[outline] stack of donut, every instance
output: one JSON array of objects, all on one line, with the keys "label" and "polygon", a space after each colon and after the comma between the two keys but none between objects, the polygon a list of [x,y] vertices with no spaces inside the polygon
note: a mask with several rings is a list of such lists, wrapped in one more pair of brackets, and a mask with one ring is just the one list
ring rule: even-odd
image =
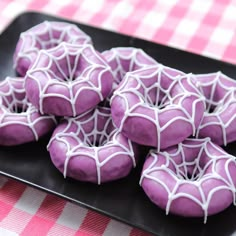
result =
[{"label": "stack of donut", "polygon": [[[14,67],[21,78],[6,78],[0,85],[0,145],[17,145],[35,140],[54,129],[48,148],[52,162],[62,174],[78,180],[100,184],[126,177],[137,164],[138,159],[145,159],[139,184],[153,203],[171,213],[188,217],[203,217],[206,223],[207,216],[220,212],[235,202],[236,180],[236,164],[235,157],[225,152],[220,146],[236,140],[236,82],[220,72],[200,75],[188,74],[158,63],[141,49],[120,47],[111,49],[100,53],[94,47],[90,37],[73,24],[61,22],[44,22],[21,34],[14,55]],[[140,145],[148,146],[150,150],[147,157],[141,156]]]}]

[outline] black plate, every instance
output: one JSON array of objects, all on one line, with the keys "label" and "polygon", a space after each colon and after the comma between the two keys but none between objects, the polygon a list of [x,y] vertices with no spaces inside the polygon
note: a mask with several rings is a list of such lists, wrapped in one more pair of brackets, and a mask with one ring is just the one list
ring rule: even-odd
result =
[{"label": "black plate", "polygon": [[[49,155],[46,150],[48,139],[46,137],[37,143],[32,143],[15,147],[0,147],[0,173],[4,175],[18,180],[61,197],[72,202],[94,210],[131,225],[142,229],[157,235],[182,235],[232,235],[236,230],[236,207],[232,206],[223,212],[215,216],[209,217],[206,225],[203,224],[203,219],[198,219],[184,218],[171,215],[165,217],[165,213],[148,200],[138,183],[141,169],[141,162],[138,168],[131,173],[128,178],[99,186],[91,184],[78,182],[71,179],[64,179],[63,177],[50,162]],[[92,37],[96,48],[101,51],[117,46],[130,46],[143,48],[149,54],[162,63],[182,70],[186,72],[203,73],[208,72],[212,72],[220,70],[227,75],[234,77],[236,76],[236,66],[175,49],[127,36],[83,25],[78,24],[78,26]],[[20,32],[24,31],[29,28],[45,20],[53,20],[64,21],[66,20],[39,13],[31,12],[27,12],[17,17],[0,36],[0,78],[3,79],[9,75],[15,76],[15,72],[12,67],[12,57]],[[226,148],[229,152],[236,155],[236,145],[233,143]]]}]

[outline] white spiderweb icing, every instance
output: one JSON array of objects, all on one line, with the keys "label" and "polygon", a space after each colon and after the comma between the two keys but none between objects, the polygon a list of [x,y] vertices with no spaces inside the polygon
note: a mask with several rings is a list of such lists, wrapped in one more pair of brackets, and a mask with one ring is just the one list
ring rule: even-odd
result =
[{"label": "white spiderweb icing", "polygon": [[110,66],[111,66],[113,74],[115,79],[114,80],[113,89],[115,89],[123,78],[126,73],[129,72],[149,66],[158,64],[157,63],[153,58],[152,58],[148,55],[141,49],[129,47],[120,47],[116,48],[113,48],[109,50],[103,52],[102,54]]},{"label": "white spiderweb icing", "polygon": [[41,122],[52,122],[57,123],[54,116],[44,116],[40,115],[38,111],[32,104],[27,101],[25,94],[25,90],[23,86],[24,78],[15,78],[7,77],[6,79],[0,82],[0,96],[1,100],[0,119],[0,128],[5,127],[11,125],[16,125],[16,124],[30,128],[36,141],[40,138],[36,129],[37,124]]},{"label": "white spiderweb icing", "polygon": [[[170,125],[177,121],[182,121],[190,124],[192,128],[192,133],[187,136],[195,135],[196,130],[195,117],[197,112],[196,109],[199,103],[203,104],[204,98],[199,92],[193,83],[191,78],[191,74],[187,75],[181,75],[179,71],[172,71],[172,69],[161,65],[153,67],[149,67],[145,69],[141,69],[134,72],[127,73],[126,76],[121,84],[115,92],[111,99],[111,108],[113,100],[119,97],[123,99],[126,109],[125,113],[120,123],[119,129],[122,131],[126,121],[130,117],[143,118],[153,123],[156,128],[157,140],[156,148],[160,150],[162,132],[166,131]],[[164,125],[160,125],[159,118],[162,113],[174,109],[182,112],[183,116],[170,117]],[[191,110],[187,109],[184,103],[186,99],[191,97],[194,98]],[[142,112],[142,107],[150,109],[153,111],[154,115],[153,117]],[[133,104],[128,101],[131,96],[136,98],[139,101]],[[176,84],[180,89],[176,94],[172,93]],[[184,86],[185,82],[189,87]],[[152,79],[155,78],[155,81]]]},{"label": "white spiderweb icing", "polygon": [[[83,157],[94,160],[96,165],[97,179],[97,183],[101,184],[102,180],[101,175],[101,168],[107,163],[118,157],[120,155],[127,155],[134,168],[136,165],[135,155],[134,153],[133,146],[130,140],[126,138],[122,139],[123,141],[119,138],[123,135],[114,126],[110,112],[110,108],[98,107],[91,111],[91,110],[82,115],[78,116],[74,118],[65,118],[67,124],[64,129],[59,131],[55,133],[55,132],[48,145],[48,151],[53,142],[60,142],[64,143],[67,148],[66,154],[64,162],[64,177],[67,177],[68,165],[72,157],[78,158]],[[110,153],[111,154],[107,156],[101,161],[99,156],[101,151],[111,147],[118,148],[118,151]],[[68,137],[77,141],[77,145],[72,146],[68,140]],[[93,124],[91,129],[91,123]]]},{"label": "white spiderweb icing", "polygon": [[[100,101],[104,100],[105,96],[102,92],[103,87],[105,86],[103,81],[105,73],[110,72],[111,76],[107,79],[106,83],[112,83],[113,79],[110,68],[104,60],[104,59],[99,56],[91,45],[78,46],[66,43],[61,43],[60,45],[48,50],[41,50],[36,60],[31,69],[27,71],[26,82],[27,84],[27,80],[34,80],[37,84],[39,91],[39,109],[42,114],[44,114],[44,110],[43,105],[44,99],[51,97],[56,98],[62,98],[70,103],[73,117],[77,115],[76,108],[76,103],[81,93],[85,91],[92,91],[97,96]],[[52,92],[48,92],[49,88],[58,87],[62,87],[69,91],[69,94],[58,93],[58,91]],[[81,59],[86,65],[81,70],[80,66]],[[47,59],[47,64],[41,63],[41,58],[43,61],[45,56]],[[95,82],[91,80],[92,75],[94,78],[94,73],[97,73],[95,80]],[[86,51],[89,51],[91,54],[87,56]],[[38,76],[39,72],[41,76]],[[64,60],[63,63],[60,61]]]},{"label": "white spiderweb icing", "polygon": [[[206,110],[202,121],[200,125],[197,130],[196,135],[198,137],[202,137],[202,130],[210,125],[214,130],[214,126],[220,127],[222,135],[223,144],[226,146],[228,142],[227,137],[227,129],[236,130],[234,123],[236,119],[236,113],[232,116],[227,119],[224,118],[224,114],[229,112],[230,106],[236,106],[236,82],[232,79],[221,72],[206,74],[198,75],[194,75],[194,79],[196,80],[196,84],[201,92],[206,98]],[[209,137],[214,138],[214,132],[209,133]]]},{"label": "white spiderweb icing", "polygon": [[44,21],[44,22],[20,34],[20,39],[21,45],[18,52],[16,51],[14,62],[14,68],[16,68],[19,60],[22,58],[26,58],[31,62],[33,62],[39,50],[44,49],[48,49],[58,45],[58,44],[62,42],[66,42],[76,44],[92,44],[91,38],[82,31],[74,24],[69,24],[61,22],[54,22]]},{"label": "white spiderweb icing", "polygon": [[[166,214],[169,213],[172,204],[176,199],[185,198],[189,199],[198,205],[199,205],[203,212],[204,218],[204,223],[206,223],[208,214],[208,209],[214,194],[222,190],[227,190],[232,193],[232,197],[234,205],[236,204],[235,185],[235,181],[233,180],[233,176],[229,169],[231,163],[235,168],[235,157],[230,155],[213,143],[212,143],[209,138],[203,139],[186,139],[185,142],[178,144],[176,151],[171,153],[172,152],[165,151],[158,153],[154,150],[150,150],[149,157],[153,158],[150,165],[145,169],[143,170],[140,181],[140,186],[146,178],[159,184],[164,188],[168,195],[168,198],[166,206]],[[191,192],[181,192],[181,187],[187,183],[199,189],[200,199],[192,195]],[[221,185],[216,187],[212,187],[206,195],[204,191],[204,183],[214,179],[222,183]],[[198,148],[199,150],[197,157],[190,160],[185,155],[184,149],[195,149]],[[158,173],[164,173],[168,176],[171,176],[175,185],[170,187],[166,182],[158,178]],[[226,178],[218,172],[219,168],[217,166],[221,160],[222,162],[222,166],[226,174]],[[165,158],[165,163],[160,164],[158,163],[159,155]],[[207,158],[208,159],[204,166],[201,165],[202,159]],[[221,196],[223,202],[224,196]],[[181,160],[177,160],[180,156]]]}]

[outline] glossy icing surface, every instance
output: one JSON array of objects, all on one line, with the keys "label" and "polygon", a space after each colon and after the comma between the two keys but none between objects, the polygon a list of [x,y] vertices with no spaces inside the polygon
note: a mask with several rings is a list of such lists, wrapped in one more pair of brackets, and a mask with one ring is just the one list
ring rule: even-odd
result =
[{"label": "glossy icing surface", "polygon": [[0,144],[9,146],[12,145],[16,145],[28,142],[37,140],[43,135],[47,133],[53,129],[56,123],[54,116],[42,115],[39,112],[33,105],[28,102],[25,95],[24,82],[24,78],[14,78],[8,77],[0,83],[0,97],[1,101],[0,116]]},{"label": "glossy icing surface", "polygon": [[77,27],[76,25],[63,22],[49,21],[45,21],[39,24],[20,34],[20,37],[15,49],[14,58],[14,67],[19,74],[23,76],[25,75],[30,66],[35,60],[40,50],[45,49],[49,49],[56,46],[61,42],[65,42],[82,45],[83,44],[92,44],[91,38]]},{"label": "glossy icing surface", "polygon": [[37,107],[42,114],[51,114],[61,116],[75,116],[84,112],[94,107],[108,96],[112,88],[113,76],[110,68],[106,62],[94,48],[90,45],[86,45],[80,46],[66,43],[62,43],[58,46],[48,50],[41,50],[37,59],[32,66],[27,72],[25,84],[26,92],[29,101]]},{"label": "glossy icing surface", "polygon": [[231,78],[227,76],[220,72],[215,73],[194,75],[194,79],[196,80],[196,84],[199,89],[206,99],[206,110],[204,113],[203,119],[197,131],[197,137],[209,137],[216,143],[220,145],[227,145],[227,143],[231,142],[236,140],[236,82]]},{"label": "glossy icing surface", "polygon": [[140,183],[142,187],[150,199],[161,208],[166,210],[166,215],[170,212],[176,214],[188,217],[198,217],[203,216],[205,224],[208,215],[216,214],[231,205],[232,201],[235,205],[236,167],[235,157],[227,153],[217,145],[211,142],[209,137],[204,139],[187,139],[182,143],[158,153],[154,150],[151,150],[144,165]]},{"label": "glossy icing surface", "polygon": [[92,182],[99,184],[124,177],[128,175],[132,168],[136,166],[137,153],[137,146],[119,132],[113,124],[110,112],[110,108],[98,107],[97,108],[75,118],[66,118],[55,130],[48,146],[52,161],[57,168],[63,173],[64,177],[69,176],[78,180]]},{"label": "glossy icing surface", "polygon": [[117,89],[111,99],[111,105],[112,115],[115,125],[131,140],[140,144],[157,147],[158,150],[174,145],[182,141],[190,135],[195,135],[196,128],[200,123],[205,107],[204,98],[199,92],[192,80],[190,75],[186,75],[182,72],[176,70],[159,64],[158,66],[150,67],[127,73],[126,76]]},{"label": "glossy icing surface", "polygon": [[115,89],[119,84],[127,72],[131,72],[140,69],[147,67],[148,66],[155,65],[159,64],[154,59],[145,53],[142,49],[129,47],[116,47],[118,48],[113,48],[109,50],[102,52],[102,54],[108,63],[111,67],[115,79],[114,80],[113,89]]}]

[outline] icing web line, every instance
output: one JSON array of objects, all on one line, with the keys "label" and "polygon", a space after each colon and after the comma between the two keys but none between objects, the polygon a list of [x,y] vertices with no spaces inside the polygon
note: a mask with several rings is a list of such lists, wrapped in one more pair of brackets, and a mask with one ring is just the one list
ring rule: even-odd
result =
[{"label": "icing web line", "polygon": [[[71,24],[67,25],[68,24],[64,25],[63,24],[59,26],[54,24],[54,22],[50,22],[46,21],[40,24],[40,25],[44,25],[40,31],[34,32],[33,31],[34,28],[39,28],[39,24],[38,26],[33,27],[33,29],[31,29],[25,32],[21,33],[20,38],[22,40],[22,44],[21,48],[25,50],[19,52],[14,63],[14,69],[18,63],[18,60],[23,57],[28,59],[29,61],[33,61],[35,55],[32,55],[38,53],[40,49],[48,49],[55,46],[64,41],[65,41],[66,37],[68,38],[67,42],[70,43],[91,44],[91,38],[83,32],[75,25]],[[59,35],[59,37],[55,38],[56,37],[52,35],[55,30]],[[28,43],[28,39],[30,37],[31,44],[30,46],[26,43]],[[43,39],[43,37],[49,35],[49,38],[45,39]],[[41,45],[39,49],[37,45]],[[76,32],[72,34],[71,33],[72,31]]]},{"label": "icing web line", "polygon": [[[232,194],[233,202],[235,206],[236,203],[235,196],[235,186],[229,170],[230,163],[235,163],[235,157],[231,156],[220,149],[207,138],[197,144],[187,144],[179,143],[176,153],[161,152],[158,154],[152,149],[149,154],[153,159],[151,163],[148,168],[143,171],[140,181],[140,186],[145,178],[150,179],[158,183],[165,189],[168,194],[168,201],[166,207],[166,214],[168,214],[170,210],[171,205],[174,200],[182,197],[190,199],[201,207],[204,213],[204,223],[206,223],[207,219],[209,205],[213,196],[217,191],[224,190],[229,190]],[[173,189],[169,189],[166,183],[158,178],[153,176],[152,173],[158,172],[160,171],[164,171],[173,178],[176,183]],[[199,199],[190,194],[190,193],[178,191],[182,185],[186,184],[186,183],[190,184],[198,189],[201,197],[201,199]],[[192,149],[193,148],[199,147],[199,152],[195,160],[191,162],[187,161],[183,147]],[[213,179],[221,181],[221,185],[211,189],[207,195],[204,194],[203,185],[206,181]],[[224,165],[224,169],[227,177],[227,179],[220,175],[217,171],[217,163],[220,161],[225,161]],[[208,161],[204,167],[201,167],[200,163],[201,159],[204,154],[208,157]],[[161,165],[158,165],[158,155],[162,155],[165,159],[165,163]],[[217,157],[210,152],[211,147],[214,148],[219,154]],[[176,155],[177,155],[181,156],[181,161],[179,165],[175,161]],[[194,170],[192,172],[189,178],[188,167],[194,166]],[[174,171],[169,167],[174,165]],[[205,172],[210,169],[210,174]],[[187,141],[191,139],[186,139]]]},{"label": "icing web line", "polygon": [[[139,69],[152,65],[156,65],[157,63],[154,59],[149,56],[141,49],[132,48],[126,47],[128,48],[116,48],[106,51],[105,50],[102,54],[110,65],[114,61],[117,66],[113,71],[113,75],[115,79],[114,81],[113,88],[115,89],[123,78],[126,73],[135,70]],[[129,61],[128,63],[129,67],[128,70],[124,70],[126,69],[122,66],[122,61]],[[140,58],[144,58],[144,62],[138,60],[138,55],[140,55]]]},{"label": "icing web line", "polygon": [[[55,134],[50,141],[48,145],[48,149],[53,141],[61,142],[65,144],[67,148],[64,165],[64,177],[68,176],[67,175],[68,167],[69,162],[72,157],[76,158],[80,158],[81,155],[92,159],[96,162],[97,178],[98,184],[101,184],[101,168],[107,163],[120,155],[125,155],[129,157],[135,168],[136,164],[133,147],[131,141],[127,139],[126,145],[119,141],[120,132],[115,127],[112,120],[109,108],[102,108],[106,110],[104,113],[104,111],[98,107],[97,109],[88,112],[75,118],[66,118],[67,125],[63,130]],[[112,153],[108,156],[102,161],[99,160],[100,151],[111,147],[115,147],[119,148],[119,151]],[[104,118],[105,122],[101,130],[98,130],[99,118]],[[73,148],[67,139],[68,137],[72,138],[77,141],[77,146],[76,144]],[[87,124],[93,122],[94,125],[90,132],[85,130]],[[77,128],[72,132],[68,132],[72,126]],[[83,120],[84,116],[87,119]]]},{"label": "icing web line", "polygon": [[[204,88],[210,87],[210,94],[209,98],[206,98],[206,102],[207,108],[206,112],[204,113],[204,117],[209,117],[214,116],[217,118],[213,120],[215,121],[204,122],[204,118],[202,122],[198,128],[196,133],[196,137],[199,137],[201,133],[201,130],[208,126],[215,125],[221,127],[223,143],[226,146],[228,142],[227,139],[227,134],[226,130],[236,118],[236,113],[227,120],[229,121],[222,121],[221,115],[227,111],[230,105],[235,104],[236,106],[236,83],[234,80],[220,72],[215,73],[207,74],[201,75],[195,75],[196,80],[196,84],[203,95],[204,95]],[[225,91],[223,95],[219,101],[215,101],[214,97],[218,90]],[[213,78],[209,81],[204,81],[204,76],[210,76]],[[214,109],[211,114],[210,111],[213,107]],[[226,81],[228,84],[227,86]]]},{"label": "icing web line", "polygon": [[[165,130],[172,124],[177,121],[181,120],[190,124],[192,128],[192,134],[194,137],[196,130],[194,119],[196,114],[196,110],[198,103],[202,103],[204,100],[204,98],[195,87],[193,83],[192,84],[191,74],[182,76],[177,76],[173,78],[169,77],[170,81],[172,81],[167,89],[163,88],[162,84],[163,72],[166,76],[165,67],[160,67],[151,74],[145,75],[137,75],[137,76],[133,73],[128,73],[123,84],[115,91],[111,101],[118,96],[122,98],[125,103],[126,110],[121,122],[119,129],[122,130],[125,122],[129,117],[140,117],[148,120],[153,123],[156,128],[157,138],[157,142],[156,146],[159,152],[160,148],[161,138],[161,133]],[[165,124],[161,126],[159,123],[159,118],[158,118],[161,113],[173,109],[179,110],[185,116],[177,116],[170,119]],[[152,108],[154,112],[154,118],[145,114],[139,113],[141,112],[136,112],[137,108],[141,108],[142,107]],[[182,103],[189,97],[195,97],[194,101],[192,104],[192,110],[189,112]],[[139,102],[131,106],[127,97],[127,96],[131,94],[137,98],[138,98]],[[180,90],[177,95],[173,96],[171,93],[175,85],[179,85],[181,89],[181,93]],[[149,79],[154,77],[156,75],[156,82],[151,85],[148,88],[145,83]],[[128,85],[132,78],[137,83],[136,87],[130,88]],[[185,80],[190,88],[191,89],[187,89],[183,84]],[[151,96],[151,94],[154,89],[157,91],[154,91],[155,96]]]},{"label": "icing web line", "polygon": [[[76,108],[75,104],[81,92],[84,92],[85,90],[95,92],[99,98],[101,102],[104,98],[102,92],[102,82],[103,74],[110,70],[109,65],[108,67],[101,57],[95,56],[101,63],[97,64],[85,56],[84,50],[89,49],[95,54],[95,50],[89,45],[70,48],[70,45],[66,43],[61,43],[60,45],[52,49],[48,50],[42,50],[39,52],[39,56],[32,67],[27,73],[27,79],[32,79],[36,82],[39,89],[39,107],[40,113],[44,114],[43,103],[44,99],[50,97],[58,97],[70,102],[71,107],[73,116],[76,116]],[[56,86],[56,85],[64,87],[69,90],[69,96],[68,96],[54,92],[46,93],[50,86],[51,87]],[[76,75],[76,71],[78,66],[79,60],[81,57],[90,64],[84,69],[80,75]],[[38,67],[39,61],[41,55],[46,55],[49,61],[47,66],[43,67]],[[46,84],[42,86],[38,78],[33,74],[36,72],[40,72],[47,80]],[[91,81],[90,80],[90,76],[94,73],[95,69],[99,71],[97,76],[98,86]],[[68,69],[68,75],[66,74],[58,61],[65,58],[65,64]],[[57,57],[52,55],[54,51],[58,51],[61,47],[64,53]],[[51,69],[53,64],[56,65],[58,75]],[[70,56],[74,56],[74,64],[72,69]],[[78,87],[76,91],[74,91],[74,87]]]},{"label": "icing web line", "polygon": [[[56,124],[56,120],[54,116],[40,116],[36,117],[36,118],[32,116],[34,113],[38,113],[38,111],[32,104],[28,102],[25,96],[25,91],[23,87],[24,78],[15,78],[7,77],[5,80],[0,83],[0,96],[2,100],[3,105],[2,103],[0,118],[0,128],[10,125],[16,125],[16,124],[20,125],[25,126],[31,129],[32,132],[36,141],[40,138],[39,137],[37,131],[35,127],[36,126],[38,122],[40,122],[44,120],[51,120]],[[16,83],[21,84],[21,88],[17,88],[13,86],[13,83]],[[20,97],[24,96],[23,100],[19,99],[17,99],[16,94],[21,95]],[[7,85],[8,91],[5,93],[1,87],[6,87]],[[17,113],[20,106],[21,110],[22,108],[22,113]],[[15,119],[13,120],[8,120],[9,117],[13,117],[14,115]],[[18,118],[22,118],[22,117],[26,119],[24,120],[18,120]]]}]

